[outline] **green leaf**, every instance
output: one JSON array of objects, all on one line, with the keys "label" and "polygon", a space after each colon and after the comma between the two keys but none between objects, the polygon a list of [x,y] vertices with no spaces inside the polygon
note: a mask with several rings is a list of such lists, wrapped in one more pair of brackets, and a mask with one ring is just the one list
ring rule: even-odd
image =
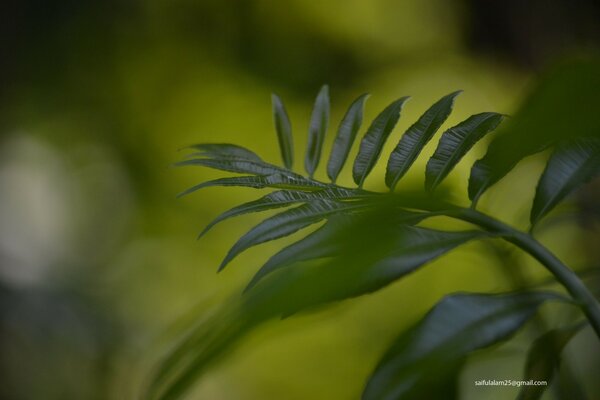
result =
[{"label": "green leaf", "polygon": [[500,114],[489,112],[474,115],[443,133],[437,148],[434,154],[430,159],[427,165],[425,186],[427,190],[432,190],[436,188],[451,171],[467,152],[485,135],[496,128],[504,117]]},{"label": "green leaf", "polygon": [[272,94],[272,105],[274,118],[274,122],[279,143],[282,158],[287,169],[291,169],[293,164],[293,143],[291,123],[284,105],[281,99],[276,94]]},{"label": "green leaf", "polygon": [[[335,231],[353,240],[336,242],[342,245],[342,254],[351,249],[348,255],[324,265],[296,264],[285,270],[270,274],[241,298],[235,298],[236,302],[225,307],[208,320],[194,326],[161,364],[156,375],[152,378],[148,398],[166,400],[180,398],[206,369],[217,359],[228,352],[242,337],[269,318],[284,316],[333,301],[367,293],[394,281],[433,257],[426,249],[440,234],[424,228],[416,228],[416,234],[399,224],[403,217],[391,218],[388,207],[375,207],[360,212],[357,220],[355,214],[334,214],[327,222],[342,221],[340,225],[331,225]],[[453,237],[457,245],[475,236],[470,233],[442,233],[442,246],[449,247]],[[393,256],[398,257],[398,264],[377,262],[390,253],[380,253],[379,249],[396,250]],[[315,251],[316,247],[307,246],[306,251]],[[356,237],[354,232],[360,232],[360,236]],[[407,251],[406,256],[402,256],[403,251]],[[237,299],[243,302],[238,306]],[[368,250],[376,248],[373,253]]]},{"label": "green leaf", "polygon": [[[308,237],[283,250],[268,261],[252,280],[251,287],[267,274],[284,267],[293,268],[296,262],[326,257],[334,257],[305,276],[303,283],[295,283],[299,287],[306,286],[320,289],[311,291],[310,296],[296,296],[302,300],[290,307],[285,314],[291,314],[303,309],[376,291],[416,270],[420,267],[460,245],[473,239],[487,237],[485,233],[479,231],[447,232],[412,226],[427,217],[427,214],[405,211],[377,224],[363,222],[373,216],[367,212],[357,215],[364,220],[358,223],[348,220],[340,222],[333,220],[338,226],[326,225]],[[365,228],[367,224],[371,230]]]},{"label": "green leaf", "polygon": [[308,143],[305,160],[305,168],[311,178],[312,178],[320,160],[322,148],[328,125],[330,108],[329,93],[329,89],[327,85],[323,85],[315,101],[309,126]]},{"label": "green leaf", "polygon": [[555,370],[558,369],[560,362],[560,354],[564,348],[570,341],[586,324],[582,323],[564,328],[550,330],[535,340],[528,353],[525,368],[524,381],[547,381],[548,386],[523,386],[518,396],[517,400],[535,400],[540,399],[544,392],[553,380]]},{"label": "green leaf", "polygon": [[373,121],[362,140],[360,145],[360,149],[353,167],[353,178],[356,184],[361,188],[367,176],[375,165],[379,157],[384,144],[394,128],[400,117],[400,112],[404,104],[410,97],[403,97],[393,102],[380,113]]},{"label": "green leaf", "polygon": [[196,144],[188,147],[199,150],[189,156],[196,156],[212,158],[225,158],[230,157],[251,160],[251,161],[262,162],[261,158],[255,153],[241,146],[225,143],[207,143],[203,144]]},{"label": "green leaf", "polygon": [[217,159],[209,158],[197,158],[181,161],[175,164],[178,166],[202,166],[219,170],[238,173],[246,173],[258,175],[269,175],[281,173],[290,175],[293,174],[289,171],[268,163],[261,161],[257,161],[239,158],[226,157]]},{"label": "green leaf", "polygon": [[234,258],[243,251],[253,246],[283,237],[287,236],[299,230],[316,223],[324,219],[334,213],[362,208],[368,205],[363,203],[355,204],[349,204],[326,200],[316,200],[314,201],[283,212],[267,219],[253,228],[239,239],[229,251],[219,268],[221,270]]},{"label": "green leaf", "polygon": [[385,180],[388,187],[393,190],[397,183],[405,174],[410,168],[424,147],[430,140],[451,113],[454,101],[456,97],[462,91],[456,91],[442,98],[428,109],[403,135],[398,144],[391,154],[388,162]]},{"label": "green leaf", "polygon": [[300,176],[278,173],[266,176],[250,176],[230,177],[217,179],[201,183],[190,188],[178,194],[178,198],[184,196],[206,187],[223,186],[228,186],[247,187],[259,189],[270,187],[271,188],[283,189],[306,190],[308,191],[321,190],[328,187],[327,185],[314,181],[306,179]]},{"label": "green leaf", "polygon": [[198,236],[198,240],[216,224],[226,219],[250,213],[259,212],[288,206],[293,204],[311,201],[320,199],[329,200],[355,199],[364,197],[366,195],[354,190],[343,189],[337,187],[333,187],[311,192],[283,190],[273,192],[257,200],[245,203],[229,210],[221,214],[205,227],[205,228]]},{"label": "green leaf", "polygon": [[328,175],[332,182],[335,182],[346,161],[357,134],[361,126],[363,118],[364,104],[369,95],[364,93],[356,99],[349,107],[339,126],[336,138],[333,144],[327,170]]},{"label": "green leaf", "polygon": [[[320,228],[302,239],[283,249],[270,258],[256,274],[246,288],[247,291],[254,286],[266,275],[281,268],[300,262],[339,255],[345,252],[354,253],[360,246],[352,248],[347,244],[357,242],[353,237],[363,237],[368,231],[351,216],[343,214],[333,216]],[[416,224],[425,218],[430,214],[397,209],[394,214],[388,217],[388,222],[392,221],[396,224]],[[370,228],[374,229],[374,224],[370,223]],[[362,242],[363,247],[367,242]]]},{"label": "green leaf", "polygon": [[484,157],[474,164],[469,181],[469,198],[475,203],[486,190],[500,180],[508,173],[524,158],[541,151],[562,140],[584,137],[600,137],[600,112],[600,98],[598,94],[600,90],[600,58],[589,58],[566,61],[554,67],[544,75],[537,86],[526,99],[523,104],[502,130],[490,144]]},{"label": "green leaf", "polygon": [[487,347],[507,339],[517,331],[536,311],[544,301],[560,298],[552,293],[537,292],[499,295],[477,294],[453,294],[445,297],[418,323],[407,331],[401,334],[379,364],[371,377],[363,394],[363,400],[384,400],[421,398],[444,399],[443,387],[438,387],[437,382],[450,375],[456,374],[456,366],[461,365],[465,358],[470,352]]},{"label": "green leaf", "polygon": [[568,195],[582,184],[589,181],[600,174],[600,138],[580,138],[572,141],[565,142],[559,146],[549,160],[538,184],[531,212],[531,223],[534,225]]}]

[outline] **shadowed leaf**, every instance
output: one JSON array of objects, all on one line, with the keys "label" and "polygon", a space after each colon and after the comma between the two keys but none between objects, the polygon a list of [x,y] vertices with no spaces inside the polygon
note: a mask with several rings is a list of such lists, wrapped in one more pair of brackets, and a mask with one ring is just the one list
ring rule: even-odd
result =
[{"label": "shadowed leaf", "polygon": [[316,223],[334,213],[367,207],[369,203],[343,203],[326,200],[317,200],[283,212],[267,219],[253,228],[239,239],[229,251],[225,258],[220,265],[219,270],[223,269],[233,258],[243,251],[253,246],[272,240],[287,236],[301,229]]},{"label": "shadowed leaf", "polygon": [[311,178],[312,177],[319,163],[323,144],[328,125],[330,108],[329,95],[329,89],[327,85],[324,85],[317,96],[312,113],[309,127],[308,142],[305,160],[305,168]]},{"label": "shadowed leaf", "polygon": [[342,120],[338,129],[337,135],[333,144],[330,157],[327,168],[328,175],[332,182],[335,182],[346,161],[357,134],[362,124],[363,116],[364,104],[369,95],[364,93],[354,101],[350,106]]},{"label": "shadowed leaf", "polygon": [[534,225],[568,195],[579,186],[600,174],[600,138],[581,138],[560,144],[549,160],[537,186],[536,192],[531,212],[531,223]]},{"label": "shadowed leaf", "polygon": [[[367,231],[362,223],[356,221],[355,216],[343,215],[336,215],[329,219],[326,224],[311,234],[278,252],[268,260],[252,279],[246,290],[254,286],[266,275],[276,270],[298,262],[340,255],[346,253],[347,255],[355,254],[357,250],[369,243],[370,237],[366,241],[362,239]],[[415,224],[426,218],[430,214],[401,210],[396,210],[393,215],[388,216],[388,222],[392,221],[396,224]],[[371,221],[370,228],[379,227]],[[389,238],[383,238],[383,240],[391,240]],[[355,238],[361,238],[358,242]]]},{"label": "shadowed leaf", "polygon": [[436,151],[427,163],[425,187],[430,191],[436,188],[451,171],[467,152],[485,135],[496,128],[504,117],[500,114],[489,112],[474,115],[462,122],[444,132],[440,140]]},{"label": "shadowed leaf", "polygon": [[319,199],[330,200],[336,200],[357,198],[367,196],[357,191],[333,187],[329,188],[310,192],[284,190],[273,192],[257,200],[245,203],[229,210],[221,214],[205,227],[203,231],[197,236],[199,238],[209,231],[213,226],[222,221],[229,218],[245,214],[264,211],[288,206],[293,204],[311,201]]},{"label": "shadowed leaf", "polygon": [[387,107],[374,119],[361,142],[359,152],[353,166],[353,178],[356,184],[361,188],[367,176],[375,165],[379,157],[384,144],[394,128],[400,117],[400,112],[402,107],[409,97],[402,97],[392,103]]},{"label": "shadowed leaf", "polygon": [[228,186],[247,187],[261,189],[266,187],[281,189],[304,190],[310,191],[317,190],[321,190],[328,187],[327,185],[314,181],[306,179],[301,176],[278,173],[266,176],[252,176],[230,177],[217,179],[201,183],[190,188],[177,195],[181,197],[206,187],[223,186]]},{"label": "shadowed leaf", "polygon": [[555,144],[557,141],[579,137],[600,137],[600,132],[597,128],[600,124],[600,98],[598,94],[600,90],[600,58],[589,58],[569,61],[556,66],[544,76],[514,116],[490,144],[484,157],[473,165],[469,182],[469,198],[475,203],[484,192],[511,171],[523,158],[539,152]]},{"label": "shadowed leaf", "polygon": [[381,361],[370,379],[363,394],[363,400],[393,400],[401,398],[417,398],[444,399],[445,386],[440,387],[437,382],[446,375],[456,376],[457,368],[469,353],[505,340],[515,333],[536,311],[541,304],[547,300],[559,299],[559,295],[543,292],[498,295],[478,294],[453,294],[445,297],[418,323],[399,337]]},{"label": "shadowed leaf", "polygon": [[404,134],[390,156],[387,167],[385,180],[388,187],[393,190],[399,180],[402,178],[412,165],[424,147],[434,135],[450,114],[452,110],[455,97],[462,91],[456,91],[442,98],[427,110]]},{"label": "shadowed leaf", "polygon": [[282,158],[287,169],[291,169],[293,164],[293,141],[291,124],[285,107],[281,99],[276,94],[272,94],[272,106],[275,126],[280,148]]},{"label": "shadowed leaf", "polygon": [[207,158],[193,158],[195,159],[184,160],[175,164],[178,166],[201,166],[229,172],[254,174],[257,175],[270,175],[280,173],[291,174],[291,172],[266,162],[237,158],[221,158],[217,159]]},{"label": "shadowed leaf", "polygon": [[255,153],[241,146],[225,143],[208,143],[204,144],[196,144],[188,147],[199,151],[190,154],[190,156],[205,157],[218,159],[219,158],[225,158],[230,157],[244,159],[258,162],[262,162],[261,158]]},{"label": "shadowed leaf", "polygon": [[528,353],[525,368],[525,372],[523,380],[546,381],[548,385],[540,386],[533,385],[529,386],[523,386],[516,400],[539,400],[552,381],[560,363],[560,354],[564,348],[570,341],[586,324],[578,324],[569,327],[550,330],[535,340]]}]

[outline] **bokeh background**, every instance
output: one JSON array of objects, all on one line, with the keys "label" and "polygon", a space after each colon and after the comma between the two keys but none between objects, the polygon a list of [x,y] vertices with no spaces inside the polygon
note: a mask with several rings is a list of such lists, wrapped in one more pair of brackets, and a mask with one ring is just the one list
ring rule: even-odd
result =
[{"label": "bokeh background", "polygon": [[[595,0],[508,0],[504,2],[423,0],[287,0],[119,0],[91,1],[5,0],[0,3],[0,399],[134,399],[152,367],[181,326],[206,314],[221,302],[239,294],[251,275],[285,240],[249,250],[218,276],[215,268],[235,239],[263,217],[259,214],[224,223],[199,242],[193,241],[198,231],[219,212],[258,195],[253,189],[208,189],[177,201],[176,194],[191,185],[220,175],[205,170],[171,168],[182,155],[177,149],[196,142],[232,142],[251,148],[269,161],[278,162],[279,156],[271,115],[270,92],[276,92],[286,100],[295,136],[297,167],[302,159],[312,101],[322,83],[331,85],[332,127],[336,126],[349,102],[362,92],[371,92],[365,115],[369,120],[390,101],[405,94],[413,96],[384,154],[389,153],[403,131],[438,97],[463,88],[447,126],[482,110],[513,113],[544,69],[569,54],[594,53],[600,44],[600,5]],[[499,291],[547,279],[543,269],[521,254],[499,248],[499,257],[491,258],[476,245],[469,245],[380,292],[282,321],[271,321],[247,337],[200,380],[190,399],[242,400],[259,399],[356,399],[369,373],[392,339],[446,293],[460,290]],[[512,398],[517,388],[474,388],[473,379],[519,379],[531,332],[525,332],[493,355],[475,355],[462,377],[464,398]],[[486,195],[480,205],[524,229],[543,158],[531,157]],[[598,237],[588,233],[599,225],[591,213],[580,218],[555,218],[539,237],[572,266],[584,268]],[[584,391],[600,394],[593,371],[599,371],[598,343],[587,330],[567,348],[569,371],[580,378],[574,387],[551,390],[547,396]],[[470,165],[485,149],[479,146],[459,166],[449,179],[460,203],[466,204],[466,179]],[[407,177],[409,182],[422,185],[424,157]],[[383,188],[383,165],[372,173],[367,188]],[[568,318],[559,310],[548,315],[550,325]],[[594,199],[592,186],[578,200]],[[334,137],[330,129],[325,154]],[[345,170],[341,182],[351,182]]]}]

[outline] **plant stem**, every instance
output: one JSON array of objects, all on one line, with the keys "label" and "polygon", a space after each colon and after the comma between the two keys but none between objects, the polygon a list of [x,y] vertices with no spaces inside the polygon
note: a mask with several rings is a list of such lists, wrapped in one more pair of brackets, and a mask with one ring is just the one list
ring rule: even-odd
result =
[{"label": "plant stem", "polygon": [[600,304],[593,295],[574,272],[560,261],[556,256],[529,234],[519,231],[508,225],[476,210],[471,209],[455,208],[444,213],[445,215],[475,224],[489,231],[500,234],[505,240],[515,245],[531,255],[551,272],[555,277],[567,290],[571,296],[580,306],[598,337],[600,338]]}]

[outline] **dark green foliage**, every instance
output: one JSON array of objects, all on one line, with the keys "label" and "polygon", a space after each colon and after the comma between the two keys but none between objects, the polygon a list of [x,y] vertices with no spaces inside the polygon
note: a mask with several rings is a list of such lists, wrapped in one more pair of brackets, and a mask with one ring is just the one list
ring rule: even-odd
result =
[{"label": "dark green foliage", "polygon": [[311,178],[312,177],[319,163],[321,155],[322,148],[327,130],[328,126],[330,109],[329,93],[329,89],[327,85],[324,85],[317,96],[312,113],[309,127],[308,142],[305,160],[305,168]]},{"label": "dark green foliage", "polygon": [[272,94],[272,103],[275,127],[279,143],[282,158],[286,168],[291,169],[293,164],[293,147],[292,130],[290,120],[282,100],[276,94]]},{"label": "dark green foliage", "polygon": [[[523,380],[545,381],[550,385],[560,364],[560,355],[563,349],[570,341],[586,324],[583,323],[562,328],[550,330],[535,340],[528,353],[525,368],[525,372]],[[524,386],[520,392],[517,400],[538,400],[549,386],[535,386]]]},{"label": "dark green foliage", "polygon": [[400,117],[400,112],[402,107],[409,97],[402,97],[392,103],[376,117],[367,131],[361,142],[359,151],[353,167],[353,178],[356,184],[362,187],[365,179],[375,165],[379,157],[384,144],[394,128]]},{"label": "dark green foliage", "polygon": [[393,190],[397,183],[412,165],[424,147],[431,139],[450,114],[455,98],[462,91],[456,91],[442,98],[428,109],[403,135],[393,152],[391,153],[387,167],[385,180],[388,187]]},{"label": "dark green foliage", "polygon": [[538,184],[531,212],[531,223],[535,224],[570,193],[584,183],[589,181],[600,174],[600,138],[580,138],[571,141],[567,141],[559,145],[549,160]]},{"label": "dark green foliage", "polygon": [[444,132],[439,142],[437,149],[427,164],[425,185],[427,190],[434,190],[469,150],[485,135],[496,128],[504,117],[500,114],[488,112],[471,116],[466,120]]},{"label": "dark green foliage", "polygon": [[[284,317],[330,303],[374,292],[404,277],[451,250],[474,239],[502,239],[523,249],[551,270],[583,309],[592,326],[600,334],[600,312],[596,301],[574,274],[530,235],[519,231],[475,209],[475,202],[485,190],[503,176],[524,156],[553,145],[559,135],[556,129],[549,138],[536,130],[523,141],[523,127],[532,128],[530,120],[539,121],[542,109],[537,103],[556,107],[566,100],[554,84],[550,84],[549,95],[535,95],[528,110],[521,110],[506,129],[491,143],[485,157],[473,165],[469,185],[469,194],[474,206],[468,209],[449,203],[440,190],[431,193],[480,139],[499,125],[503,118],[501,114],[487,112],[474,115],[445,132],[426,167],[425,190],[381,194],[362,189],[365,179],[376,164],[384,144],[401,116],[400,112],[408,96],[394,101],[373,120],[363,138],[352,170],[357,189],[321,182],[312,178],[319,161],[329,117],[328,87],[324,86],[317,97],[312,115],[305,164],[309,177],[291,171],[291,132],[287,115],[279,98],[274,97],[274,112],[285,168],[266,163],[251,151],[229,144],[197,145],[193,154],[178,165],[198,165],[247,175],[214,180],[195,186],[182,194],[212,186],[237,186],[279,189],[258,199],[226,211],[209,224],[203,233],[219,222],[235,216],[293,206],[264,220],[241,237],[232,247],[221,264],[222,268],[243,251],[253,246],[290,235],[300,230],[324,221],[322,226],[279,251],[260,268],[248,285],[243,297],[225,306],[221,313],[205,324],[191,329],[160,365],[147,392],[150,399],[179,399],[198,376],[245,334],[269,318]],[[419,323],[399,337],[370,378],[363,400],[410,398],[451,399],[457,396],[457,379],[469,353],[506,340],[528,320],[542,303],[559,297],[542,291],[503,295],[459,294],[447,296]],[[571,122],[580,132],[559,146],[551,157],[540,180],[532,210],[532,223],[536,222],[575,189],[598,173],[599,139],[582,125]],[[387,162],[386,183],[392,190],[449,115],[457,91],[444,97],[427,110],[404,134]],[[335,183],[361,125],[365,94],[352,103],[341,122],[332,148],[327,170],[328,176]],[[434,230],[419,225],[424,219],[441,215],[471,223],[476,229],[461,231]],[[543,344],[536,344],[530,355],[530,365],[538,365]],[[570,336],[562,331],[548,334],[563,345]],[[555,346],[547,356],[557,357],[562,346]]]},{"label": "dark green foliage", "polygon": [[600,137],[600,98],[598,94],[600,90],[600,59],[585,59],[566,62],[556,67],[545,76],[527,98],[514,117],[507,121],[506,126],[491,143],[485,156],[474,164],[469,181],[469,198],[476,202],[484,192],[510,172],[519,161],[528,156],[539,152],[553,145],[558,141],[580,137]]},{"label": "dark green foliage", "polygon": [[340,123],[337,134],[332,149],[327,169],[328,176],[334,183],[346,161],[351,148],[362,123],[364,104],[369,94],[363,94],[356,99],[351,105]]},{"label": "dark green foliage", "polygon": [[402,334],[395,342],[379,364],[369,381],[363,395],[363,400],[426,399],[445,399],[447,395],[447,385],[455,381],[466,356],[475,350],[490,346],[506,339],[516,332],[535,312],[543,302],[558,298],[554,293],[532,293],[501,295],[471,294],[453,294],[444,298],[416,325]]}]

